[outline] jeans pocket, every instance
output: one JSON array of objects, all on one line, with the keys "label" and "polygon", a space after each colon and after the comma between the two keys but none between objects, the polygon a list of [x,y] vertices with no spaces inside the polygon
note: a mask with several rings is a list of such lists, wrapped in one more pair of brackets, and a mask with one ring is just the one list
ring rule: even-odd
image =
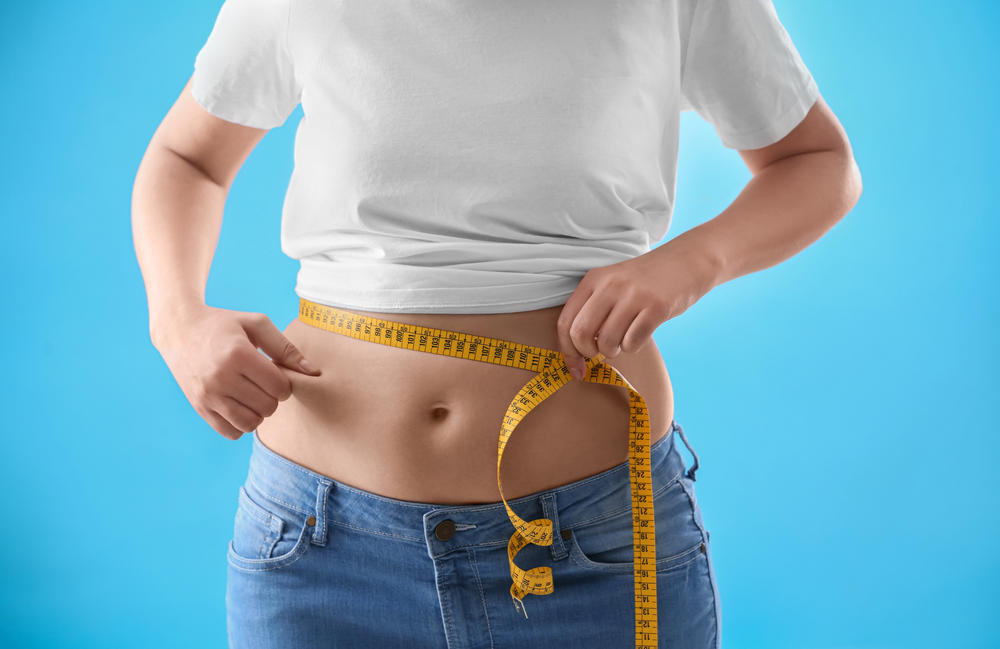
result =
[{"label": "jeans pocket", "polygon": [[257,492],[252,495],[244,485],[239,490],[239,503],[235,517],[233,537],[228,548],[229,561],[235,568],[248,571],[274,570],[294,562],[304,554],[310,542],[312,529],[306,514],[280,506]]},{"label": "jeans pocket", "polygon": [[[695,516],[696,504],[682,482],[685,478],[680,474],[653,495],[655,522],[656,572],[662,572],[684,565],[700,556],[705,550],[703,534]],[[633,518],[630,506],[598,520],[573,527],[568,540],[569,554],[575,564],[585,569],[622,574],[634,573]]]}]

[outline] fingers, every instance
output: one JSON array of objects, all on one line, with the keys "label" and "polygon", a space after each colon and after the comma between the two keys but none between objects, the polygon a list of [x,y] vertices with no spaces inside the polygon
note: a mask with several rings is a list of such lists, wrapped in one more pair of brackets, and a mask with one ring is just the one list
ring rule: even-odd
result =
[{"label": "fingers", "polygon": [[634,272],[617,265],[590,270],[564,305],[557,322],[557,329],[563,357],[573,376],[580,379],[586,371],[585,357],[592,358],[600,354],[611,360],[621,353],[635,353],[644,347],[664,318],[658,316],[662,310],[655,299],[637,288]]},{"label": "fingers", "polygon": [[621,350],[626,353],[635,353],[641,350],[652,338],[656,330],[662,322],[657,316],[653,308],[647,308],[640,311],[628,328],[621,341]]},{"label": "fingers", "polygon": [[242,433],[248,433],[256,429],[258,425],[265,419],[231,397],[223,396],[217,407],[217,413],[226,419],[232,426],[236,430]]},{"label": "fingers", "polygon": [[564,361],[574,378],[581,379],[585,370],[582,352],[577,349],[571,329],[575,325],[578,314],[585,304],[593,291],[586,275],[564,305],[557,322],[557,332]]},{"label": "fingers", "polygon": [[263,419],[272,415],[276,410],[279,404],[279,400],[265,392],[255,383],[241,374],[231,385],[229,391],[229,396]]},{"label": "fingers", "polygon": [[278,404],[291,396],[293,376],[287,373],[290,369],[307,376],[320,376],[319,370],[301,367],[304,357],[265,314],[239,312],[205,306],[176,326],[175,336],[158,348],[185,395],[195,409],[218,433],[231,440],[237,440],[244,434],[254,430],[266,418],[276,411]]},{"label": "fingers", "polygon": [[602,352],[598,344],[598,337],[608,316],[615,306],[614,298],[605,293],[594,292],[581,309],[570,328],[570,335],[576,349],[585,357],[593,357]]},{"label": "fingers", "polygon": [[597,335],[596,349],[608,359],[613,359],[622,351],[628,353],[632,350],[627,349],[623,340],[637,316],[634,306],[625,301],[618,301],[602,325]]},{"label": "fingers", "polygon": [[252,343],[274,361],[288,368],[313,376],[318,376],[321,372],[307,365],[301,365],[306,360],[301,353],[283,334],[271,321],[265,314],[256,313],[249,316],[248,321],[247,333]]},{"label": "fingers", "polygon": [[198,410],[215,430],[231,440],[236,440],[244,433],[250,432],[257,428],[264,419],[276,411],[279,401],[267,394],[245,376],[240,375],[226,383],[226,392],[215,396],[203,403],[203,410]]},{"label": "fingers", "polygon": [[[564,307],[557,322],[557,329],[564,359],[574,378],[582,379],[587,367],[583,357],[593,357],[605,351],[599,347],[598,334],[602,332],[609,314],[614,309],[617,297],[605,292],[595,291],[591,286],[596,285],[596,279],[591,280],[589,272]],[[604,343],[605,349],[617,355],[618,342],[613,340],[613,328],[624,329],[629,324],[615,321],[605,337],[609,342]]]},{"label": "fingers", "polygon": [[235,427],[224,417],[216,412],[208,410],[198,410],[199,414],[220,434],[234,442],[239,439],[245,433]]},{"label": "fingers", "polygon": [[240,368],[241,375],[254,384],[268,396],[279,401],[286,401],[292,395],[292,384],[288,377],[277,365],[274,361],[270,361],[261,354],[254,350],[252,359]]},{"label": "fingers", "polygon": [[217,388],[206,403],[207,414],[206,419],[220,434],[234,441],[243,434],[255,430],[265,418],[271,416],[276,410],[280,401],[286,400],[291,394],[291,383],[288,377],[274,362],[266,358],[250,345],[235,350],[223,377],[217,377],[213,384]]}]

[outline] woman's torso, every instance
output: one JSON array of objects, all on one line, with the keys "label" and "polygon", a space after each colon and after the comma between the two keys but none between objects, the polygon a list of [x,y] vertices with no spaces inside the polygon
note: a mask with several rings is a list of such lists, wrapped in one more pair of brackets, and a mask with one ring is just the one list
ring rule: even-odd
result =
[{"label": "woman's torso", "polygon": [[[501,422],[512,399],[536,372],[371,343],[317,328],[295,318],[283,333],[322,374],[316,378],[291,371],[292,393],[256,430],[265,446],[292,461],[349,486],[399,500],[443,504],[481,504],[501,501],[496,478],[497,446]],[[509,500],[569,483],[601,472],[628,460],[629,396],[626,388],[571,380],[522,419],[505,447],[501,469],[503,496]],[[414,314],[349,311],[378,319],[478,335],[561,351],[556,326],[562,305],[541,310],[495,314]],[[653,443],[665,435],[673,418],[672,388],[664,362],[653,340],[638,352],[606,360],[646,399]]]}]

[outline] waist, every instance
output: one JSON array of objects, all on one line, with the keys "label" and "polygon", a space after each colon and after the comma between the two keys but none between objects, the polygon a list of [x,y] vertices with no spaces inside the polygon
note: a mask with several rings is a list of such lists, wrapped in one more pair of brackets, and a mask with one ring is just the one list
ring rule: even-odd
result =
[{"label": "waist", "polygon": [[[361,490],[404,501],[449,504],[494,503],[500,501],[496,478],[498,427],[513,396],[536,372],[370,343],[323,330],[296,319],[286,327],[284,334],[323,374],[316,378],[288,371],[293,393],[257,430],[261,441],[276,453],[325,476]],[[571,381],[537,407],[520,424],[505,449],[501,475],[507,500],[554,488],[612,468],[628,459],[629,395],[624,388]],[[556,326],[561,306],[532,311],[490,314],[427,314],[373,313],[351,309],[351,313],[403,323],[471,334],[560,351]],[[652,444],[665,435],[674,416],[670,379],[658,349],[651,343],[638,352],[607,360],[641,393],[648,403]]]},{"label": "waist", "polygon": [[[421,544],[430,543],[432,554],[443,554],[462,542],[462,529],[476,529],[477,544],[506,545],[510,537],[510,521],[501,501],[484,506],[458,505],[442,508],[442,503],[394,499],[353,487],[303,467],[290,464],[261,441],[258,435],[254,435],[246,487],[255,498],[262,497],[267,501],[280,502],[315,518],[314,535],[323,535],[333,525]],[[557,488],[519,498],[508,499],[507,503],[524,517],[534,519],[553,514],[543,510],[543,500],[557,501],[560,528],[567,529],[594,522],[631,508],[628,486],[629,468],[627,461],[585,479],[568,483]],[[650,446],[651,485],[653,494],[658,494],[682,476],[687,468],[676,444],[677,427],[672,421],[666,434]],[[448,535],[435,535],[436,525],[447,518],[462,526],[450,544]],[[560,535],[555,534],[553,542],[561,546]]]}]

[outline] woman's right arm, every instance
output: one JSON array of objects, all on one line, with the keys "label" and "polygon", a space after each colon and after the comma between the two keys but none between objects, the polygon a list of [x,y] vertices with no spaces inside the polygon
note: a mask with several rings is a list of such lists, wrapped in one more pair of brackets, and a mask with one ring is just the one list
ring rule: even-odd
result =
[{"label": "woman's right arm", "polygon": [[[268,131],[240,125],[212,116],[193,99],[190,79],[151,139],[138,170],[132,193],[132,219],[134,244],[147,293],[151,339],[194,408],[220,434],[234,440],[254,429],[291,394],[291,383],[279,365],[314,376],[319,374],[298,368],[303,357],[266,315],[213,308],[205,305],[205,288],[222,224],[224,208],[229,189],[240,167]],[[260,348],[272,361],[257,352]]]}]

